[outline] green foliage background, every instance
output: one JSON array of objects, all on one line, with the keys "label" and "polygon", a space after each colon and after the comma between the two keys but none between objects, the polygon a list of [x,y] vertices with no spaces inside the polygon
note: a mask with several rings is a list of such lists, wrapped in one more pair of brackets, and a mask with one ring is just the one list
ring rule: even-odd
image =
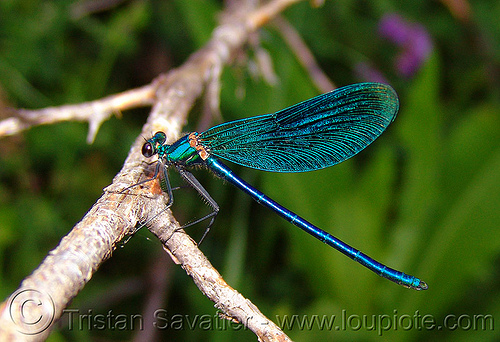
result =
[{"label": "green foliage background", "polygon": [[[337,0],[312,9],[306,1],[286,10],[285,17],[296,27],[330,78],[339,85],[362,81],[354,71],[357,63],[368,62],[383,72],[400,95],[401,107],[398,117],[385,134],[359,156],[330,169],[302,174],[272,174],[234,167],[240,175],[289,208],[376,259],[423,279],[430,285],[426,292],[409,291],[378,277],[252,202],[243,194],[202,171],[196,174],[222,207],[217,222],[201,248],[229,282],[276,322],[292,315],[336,318],[333,329],[295,326],[283,329],[295,340],[376,340],[381,335],[394,341],[499,340],[498,329],[474,327],[474,315],[490,315],[495,324],[500,317],[500,20],[500,3],[495,0],[471,1],[469,22],[458,20],[441,1],[383,1]],[[158,74],[179,65],[209,39],[222,6],[220,0],[126,1],[109,10],[82,16],[75,1],[1,0],[0,5],[0,84],[6,106],[38,108],[92,100],[150,82]],[[85,143],[87,128],[83,123],[63,123],[40,127],[0,140],[0,297],[5,299],[72,227],[82,217],[117,173],[148,114],[146,109],[130,111],[105,123],[92,146]],[[150,279],[160,267],[169,281],[158,309],[193,320],[204,315],[219,323],[213,304],[201,294],[184,272],[166,259],[159,243],[143,229],[108,260],[70,306],[82,313],[140,315],[151,290]],[[223,73],[221,107],[224,121],[275,111],[319,93],[276,29],[272,25],[260,31],[260,45],[271,55],[278,82],[271,86],[246,66],[254,64],[255,50]],[[413,78],[400,77],[393,67],[397,49],[377,34],[377,24],[385,13],[396,13],[425,26],[435,43],[432,55]],[[161,338],[190,341],[256,340],[252,332],[233,329],[207,329],[194,322],[194,327],[156,331]],[[49,339],[53,341],[115,341],[132,339],[137,331],[97,328],[69,329],[66,315]],[[196,195],[184,190],[176,193],[175,215],[186,222],[207,212]],[[431,314],[439,326],[447,318],[462,325],[454,329],[427,328],[413,319]],[[199,108],[194,109],[186,130],[196,128]],[[193,237],[201,237],[204,226],[189,228]],[[395,317],[388,331],[379,330],[390,322]],[[341,316],[351,319],[341,325]]]}]

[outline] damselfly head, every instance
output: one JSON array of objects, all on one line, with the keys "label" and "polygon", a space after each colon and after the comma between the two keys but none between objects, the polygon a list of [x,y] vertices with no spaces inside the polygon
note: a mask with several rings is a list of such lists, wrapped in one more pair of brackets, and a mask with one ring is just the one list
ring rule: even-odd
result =
[{"label": "damselfly head", "polygon": [[153,137],[145,142],[142,148],[142,154],[146,157],[148,158],[153,156],[153,155],[157,153],[157,147],[164,144],[166,140],[166,136],[165,132],[157,131]]}]

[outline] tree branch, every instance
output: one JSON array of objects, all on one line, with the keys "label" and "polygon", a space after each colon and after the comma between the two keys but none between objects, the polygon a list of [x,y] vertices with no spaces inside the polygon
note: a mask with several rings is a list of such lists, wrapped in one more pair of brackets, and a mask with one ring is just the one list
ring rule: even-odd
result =
[{"label": "tree branch", "polygon": [[[85,216],[47,257],[35,271],[23,281],[20,287],[0,309],[0,340],[36,341],[44,340],[69,303],[87,283],[100,264],[110,257],[117,243],[127,235],[133,234],[137,223],[148,222],[150,229],[161,241],[174,260],[183,267],[203,293],[222,311],[225,318],[239,321],[254,332],[261,341],[288,341],[288,337],[250,302],[226,283],[172,216],[170,210],[165,210],[165,197],[156,182],[150,182],[122,193],[122,190],[135,183],[143,176],[146,165],[140,151],[143,139],[140,135],[133,145],[121,171],[115,177],[112,183]],[[191,107],[209,82],[216,82],[221,69],[230,62],[231,58],[246,42],[250,34],[297,0],[274,0],[253,12],[223,12],[224,22],[215,29],[211,39],[204,48],[195,53],[179,68],[157,78],[151,85],[96,101],[84,104],[29,112],[19,123],[11,123],[22,131],[31,125],[78,118],[90,121],[89,137],[94,136],[100,123],[113,112],[130,106],[154,103],[151,113],[141,132],[146,136],[158,130],[165,131],[170,142],[178,137]],[[40,320],[27,319],[26,314]],[[101,113],[94,118],[97,107]],[[30,302],[22,301],[27,294]],[[30,121],[30,114],[38,118]],[[56,120],[50,121],[54,115]]]},{"label": "tree branch", "polygon": [[274,21],[274,23],[281,33],[284,39],[288,45],[295,54],[298,60],[307,71],[318,89],[322,92],[326,92],[330,91],[336,87],[318,65],[314,56],[293,26],[288,23],[285,19],[279,16]]},{"label": "tree branch", "polygon": [[38,110],[29,110],[25,109],[11,110],[14,114],[10,117],[0,121],[0,138],[6,136],[17,134],[34,126],[47,124],[51,124],[63,121],[85,121],[89,123],[89,132],[87,138],[87,143],[93,142],[101,124],[113,114],[129,109],[144,106],[150,106],[154,103],[155,91],[155,82],[140,88],[130,90],[98,100],[79,104],[56,107],[50,107]]}]

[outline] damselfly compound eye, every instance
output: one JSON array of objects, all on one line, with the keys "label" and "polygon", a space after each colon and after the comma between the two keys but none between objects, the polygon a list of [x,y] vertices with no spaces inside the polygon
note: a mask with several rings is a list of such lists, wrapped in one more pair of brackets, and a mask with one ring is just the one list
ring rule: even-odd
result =
[{"label": "damselfly compound eye", "polygon": [[166,134],[164,132],[160,131],[156,132],[153,138],[157,143],[161,145],[165,143],[166,139]]},{"label": "damselfly compound eye", "polygon": [[152,156],[156,153],[156,151],[152,144],[149,142],[145,142],[142,148],[142,154],[146,157],[148,158]]}]

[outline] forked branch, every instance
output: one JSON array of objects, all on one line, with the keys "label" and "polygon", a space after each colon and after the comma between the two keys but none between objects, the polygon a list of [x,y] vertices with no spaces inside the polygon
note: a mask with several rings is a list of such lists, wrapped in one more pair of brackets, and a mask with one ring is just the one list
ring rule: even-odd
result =
[{"label": "forked branch", "polygon": [[[165,197],[153,181],[121,193],[121,191],[142,178],[146,165],[140,151],[144,139],[140,135],[132,147],[123,167],[86,215],[45,259],[33,274],[24,279],[14,296],[0,308],[0,340],[33,341],[44,340],[69,303],[87,283],[98,268],[111,254],[117,244],[126,236],[134,233],[136,224],[149,221],[149,228],[160,240],[175,262],[179,263],[193,279],[202,292],[222,311],[225,318],[240,322],[253,331],[261,341],[288,341],[288,337],[271,321],[264,316],[254,305],[226,283],[189,237],[183,232],[169,210],[164,210]],[[195,53],[179,68],[159,77],[150,85],[89,103],[31,111],[16,111],[20,115],[16,119],[0,122],[0,134],[15,133],[36,124],[49,123],[64,120],[84,120],[90,122],[89,141],[93,139],[101,122],[111,114],[133,106],[153,105],[150,115],[142,130],[142,135],[147,136],[156,131],[165,131],[170,142],[177,138],[192,106],[209,83],[213,88],[221,69],[228,64],[235,53],[243,47],[252,33],[297,0],[274,0],[255,10],[225,11],[222,16],[223,21],[214,31],[210,41],[201,49]],[[21,307],[17,301],[27,294],[38,304],[31,308],[30,314],[42,318],[38,325],[22,320],[26,307]]]}]

